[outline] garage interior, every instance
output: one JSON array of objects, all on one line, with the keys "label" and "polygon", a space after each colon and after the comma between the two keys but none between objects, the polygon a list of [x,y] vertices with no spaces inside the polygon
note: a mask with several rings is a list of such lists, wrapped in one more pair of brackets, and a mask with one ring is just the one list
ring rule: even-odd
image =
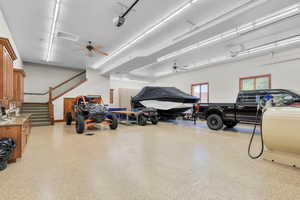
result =
[{"label": "garage interior", "polygon": [[297,199],[300,194],[300,124],[300,78],[300,0],[231,0],[227,1],[207,0],[88,0],[62,0],[36,1],[0,0],[0,199],[11,200],[71,200],[108,199],[116,200],[151,199],[155,200],[208,199],[250,199]]}]

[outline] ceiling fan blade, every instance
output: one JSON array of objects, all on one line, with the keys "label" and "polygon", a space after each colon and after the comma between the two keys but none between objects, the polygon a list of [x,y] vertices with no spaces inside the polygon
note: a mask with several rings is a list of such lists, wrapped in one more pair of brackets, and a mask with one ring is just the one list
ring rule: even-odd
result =
[{"label": "ceiling fan blade", "polygon": [[107,56],[109,55],[105,52],[95,48],[93,50],[97,53]]}]

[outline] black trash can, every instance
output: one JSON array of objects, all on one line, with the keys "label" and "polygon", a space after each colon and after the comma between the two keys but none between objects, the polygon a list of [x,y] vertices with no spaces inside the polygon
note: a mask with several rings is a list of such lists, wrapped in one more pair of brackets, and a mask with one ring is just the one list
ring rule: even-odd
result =
[{"label": "black trash can", "polygon": [[0,171],[5,170],[7,167],[7,163],[9,159],[11,154],[12,154],[16,147],[16,143],[14,139],[10,138],[0,138]]}]

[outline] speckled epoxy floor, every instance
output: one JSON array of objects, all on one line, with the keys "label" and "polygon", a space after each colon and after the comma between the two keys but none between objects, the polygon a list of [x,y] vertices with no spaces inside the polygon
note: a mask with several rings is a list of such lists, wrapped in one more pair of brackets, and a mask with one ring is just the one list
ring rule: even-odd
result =
[{"label": "speckled epoxy floor", "polygon": [[200,124],[196,127],[181,124],[161,123],[157,126],[150,125],[145,127],[131,126],[121,126],[116,132],[108,129],[93,131],[96,135],[92,136],[76,135],[73,127],[68,127],[61,123],[54,126],[33,128],[31,136],[23,159],[14,164],[10,164],[7,170],[0,172],[0,200],[130,200],[144,200],[148,199],[159,200],[187,200],[191,199],[200,200],[212,199],[228,200],[263,200],[267,199],[274,200],[278,199],[293,200],[300,198],[300,170],[262,160],[250,160],[247,156],[247,147],[250,129],[244,128],[216,132],[208,130],[205,125]]}]

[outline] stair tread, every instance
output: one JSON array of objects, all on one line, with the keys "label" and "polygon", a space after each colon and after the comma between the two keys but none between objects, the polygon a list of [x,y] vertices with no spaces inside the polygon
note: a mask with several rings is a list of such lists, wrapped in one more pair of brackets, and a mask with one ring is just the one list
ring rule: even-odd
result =
[{"label": "stair tread", "polygon": [[49,121],[49,118],[42,118],[38,119],[40,118],[37,118],[33,119],[30,120],[34,121]]}]

